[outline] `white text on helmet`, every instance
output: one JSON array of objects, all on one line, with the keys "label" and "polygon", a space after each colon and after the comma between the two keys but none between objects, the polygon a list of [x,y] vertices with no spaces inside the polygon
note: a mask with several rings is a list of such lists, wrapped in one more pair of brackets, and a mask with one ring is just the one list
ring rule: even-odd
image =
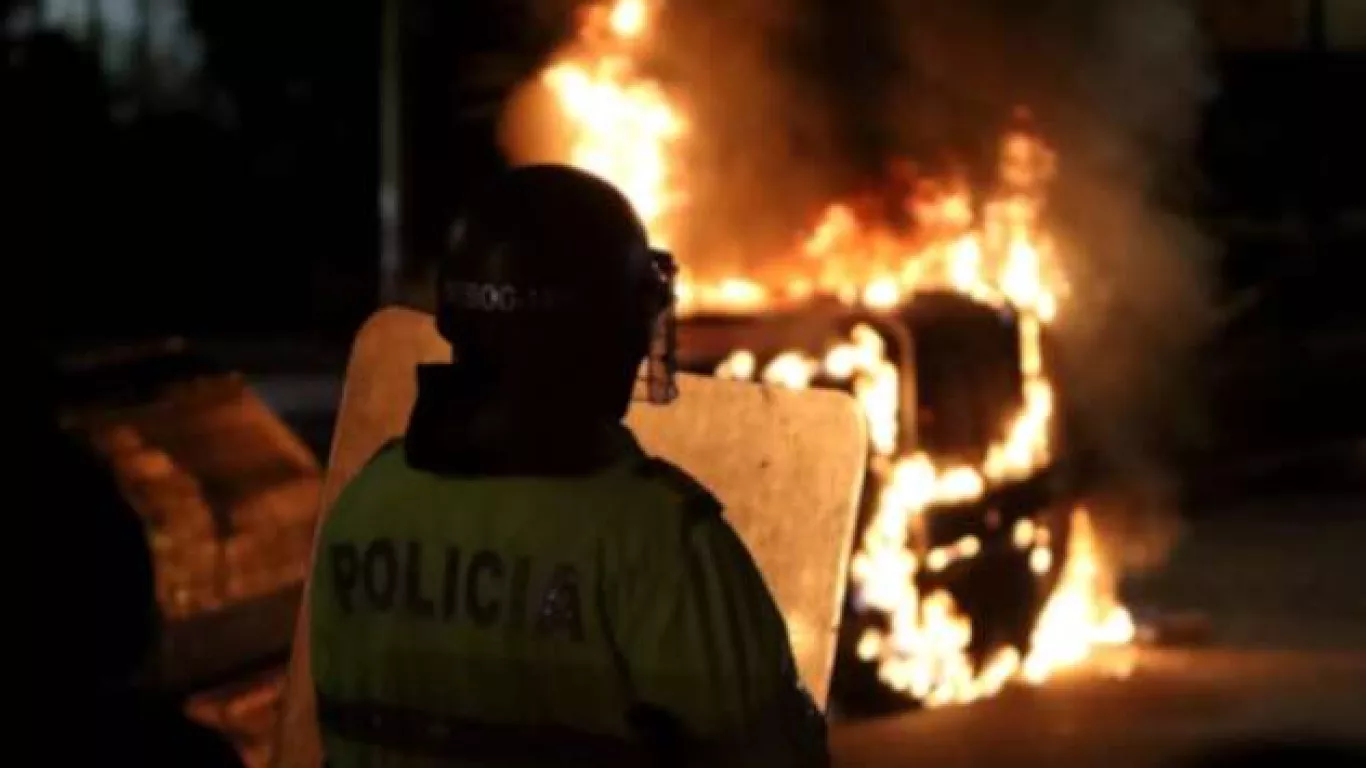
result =
[{"label": "white text on helmet", "polygon": [[530,287],[525,288],[505,283],[490,283],[463,281],[447,281],[443,287],[443,301],[450,306],[468,311],[514,313],[518,312],[555,311],[565,309],[569,303],[567,293],[542,288]]}]

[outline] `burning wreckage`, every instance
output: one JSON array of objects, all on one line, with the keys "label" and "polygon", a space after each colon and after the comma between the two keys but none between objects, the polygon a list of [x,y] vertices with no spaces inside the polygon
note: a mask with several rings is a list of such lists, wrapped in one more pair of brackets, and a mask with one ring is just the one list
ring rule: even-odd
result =
[{"label": "burning wreckage", "polygon": [[[835,202],[762,274],[704,270],[682,254],[677,296],[681,369],[788,388],[831,387],[852,392],[862,407],[869,434],[870,470],[858,526],[833,694],[842,709],[879,707],[907,695],[928,706],[968,701],[995,693],[1012,679],[1041,683],[1056,669],[1082,660],[1098,645],[1129,643],[1135,631],[1127,611],[1116,602],[1084,504],[1086,478],[1067,459],[1066,430],[1050,353],[1050,327],[1066,307],[1067,284],[1043,211],[1057,158],[1041,137],[1023,129],[1008,131],[1000,145],[994,186],[980,196],[963,179],[918,179],[870,205]],[[566,161],[614,181],[635,204],[657,245],[668,247],[677,236],[686,194],[670,163],[688,139],[688,119],[661,86],[637,69],[635,59],[650,40],[652,15],[659,9],[648,0],[612,0],[587,9],[576,41],[542,73],[539,84],[558,111]]]}]

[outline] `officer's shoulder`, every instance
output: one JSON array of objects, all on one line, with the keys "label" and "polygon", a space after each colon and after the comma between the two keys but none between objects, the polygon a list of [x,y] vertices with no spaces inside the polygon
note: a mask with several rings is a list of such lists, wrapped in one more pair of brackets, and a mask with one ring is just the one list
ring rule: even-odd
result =
[{"label": "officer's shoulder", "polygon": [[395,437],[386,441],[357,468],[355,477],[358,478],[376,471],[385,468],[404,455],[402,437]]},{"label": "officer's shoulder", "polygon": [[366,466],[373,465],[383,460],[387,460],[403,456],[405,455],[405,442],[403,436],[398,436],[390,439],[383,443],[367,461]]},{"label": "officer's shoulder", "polygon": [[709,489],[686,471],[669,461],[656,457],[647,457],[636,469],[636,476],[666,494],[670,500],[674,501],[682,512],[686,523],[690,524],[722,517],[722,504]]},{"label": "officer's shoulder", "polygon": [[406,466],[403,461],[403,442],[401,436],[387,441],[358,467],[353,474],[345,483],[339,501],[353,497],[365,488],[374,484],[377,477],[382,477],[397,467]]}]

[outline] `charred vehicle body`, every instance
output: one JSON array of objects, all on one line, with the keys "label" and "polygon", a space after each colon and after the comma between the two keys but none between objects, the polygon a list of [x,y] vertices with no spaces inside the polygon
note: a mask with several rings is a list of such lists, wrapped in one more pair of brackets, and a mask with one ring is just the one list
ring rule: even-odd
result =
[{"label": "charred vehicle body", "polygon": [[[840,342],[870,330],[885,342],[884,358],[896,369],[895,455],[927,455],[935,465],[975,467],[986,465],[993,447],[1026,403],[1019,316],[948,291],[918,294],[893,311],[850,309],[833,301],[786,311],[741,315],[696,315],[679,321],[679,364],[683,370],[765,380],[774,385],[840,388],[868,400],[833,361]],[[972,628],[966,656],[979,668],[1006,647],[1029,653],[1032,632],[1064,566],[1063,557],[1040,558],[1036,541],[1050,542],[1049,552],[1066,552],[1071,511],[1082,490],[1053,425],[1051,461],[1029,471],[931,502],[923,513],[906,520],[905,547],[923,566],[910,575],[916,595],[947,593]],[[909,693],[879,680],[878,666],[859,645],[870,629],[884,636],[892,633],[885,616],[866,609],[856,573],[851,573],[832,692],[832,705],[845,714],[866,713],[907,706]],[[876,521],[879,501],[891,482],[888,471],[878,471],[879,431],[888,434],[869,411],[873,458],[863,497],[853,560],[857,572],[860,544]],[[783,356],[813,361],[803,376],[784,375]]]}]

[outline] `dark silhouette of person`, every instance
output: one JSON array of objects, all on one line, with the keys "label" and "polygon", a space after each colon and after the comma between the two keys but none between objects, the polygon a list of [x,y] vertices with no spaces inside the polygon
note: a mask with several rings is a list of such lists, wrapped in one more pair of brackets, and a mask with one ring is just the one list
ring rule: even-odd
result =
[{"label": "dark silhouette of person", "polygon": [[34,581],[38,656],[43,682],[35,701],[44,731],[61,737],[47,739],[42,762],[54,765],[183,766],[241,768],[243,764],[231,744],[219,734],[188,719],[176,701],[155,691],[149,671],[160,623],[155,599],[153,562],[141,520],[123,496],[112,472],[89,445],[61,429],[54,395],[56,380],[51,367],[39,358],[26,369],[35,385],[22,429],[35,471],[21,473],[20,483],[31,485],[20,497],[41,500],[44,514],[37,515],[46,564]]}]

